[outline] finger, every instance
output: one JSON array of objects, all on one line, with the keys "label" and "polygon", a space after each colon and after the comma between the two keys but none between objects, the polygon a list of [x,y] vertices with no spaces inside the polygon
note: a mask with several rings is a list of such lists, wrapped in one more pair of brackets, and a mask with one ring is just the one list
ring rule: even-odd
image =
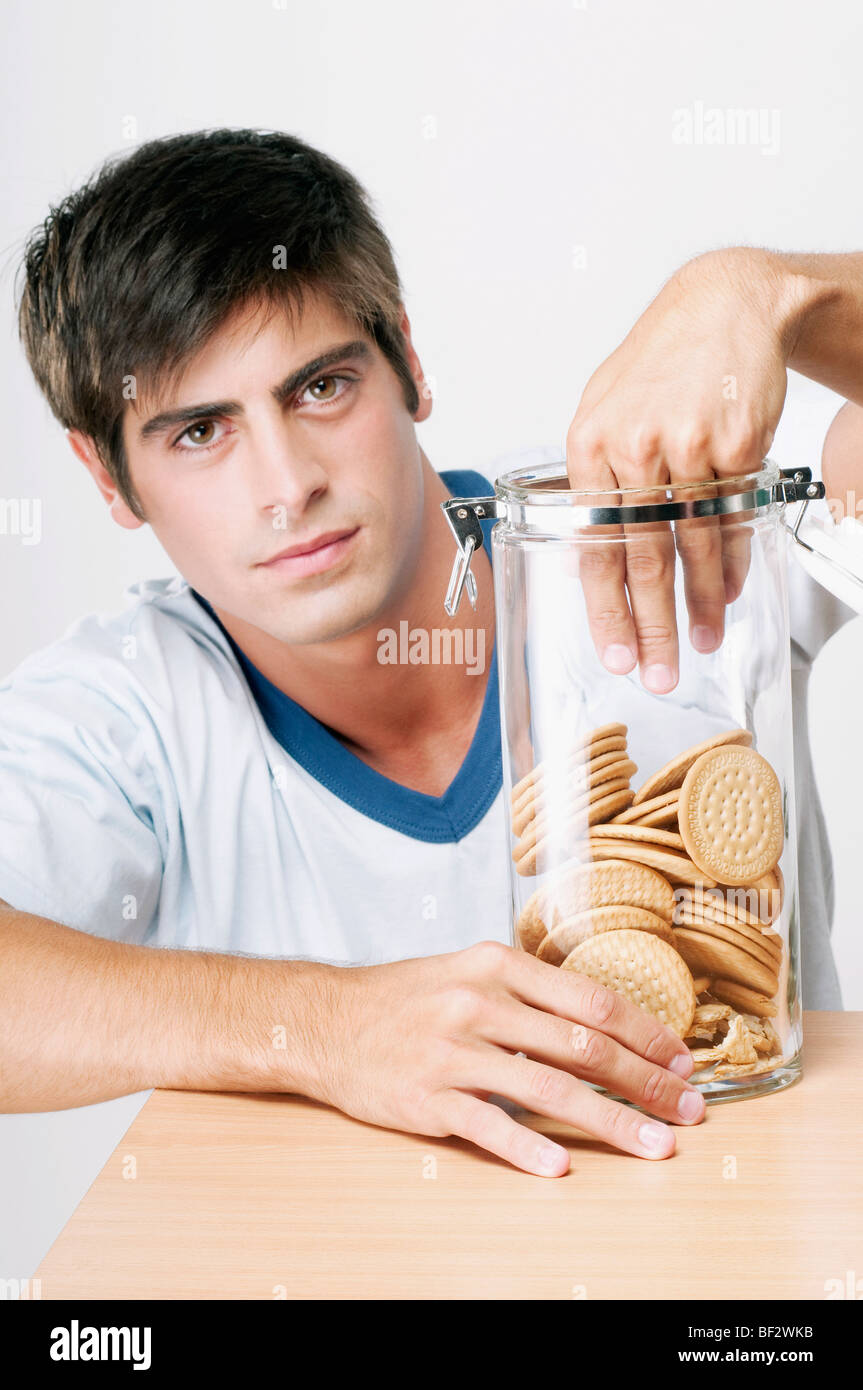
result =
[{"label": "finger", "polygon": [[[721,532],[717,515],[678,520],[675,525],[675,539],[683,570],[685,599],[689,620],[689,633],[691,644],[700,653],[710,653],[721,645],[724,633],[725,609],[725,584]],[[717,496],[717,489],[701,487],[681,494],[681,500],[699,500]]]},{"label": "finger", "polygon": [[[482,1031],[485,1042],[525,1053],[532,1059],[554,1068],[572,1073],[632,1102],[661,1117],[676,1123],[695,1123],[703,1119],[705,1104],[700,1092],[670,1070],[646,1060],[602,1031],[531,1008],[509,997],[499,1001]],[[456,1077],[455,1085],[467,1084],[465,1079]]]},{"label": "finger", "polygon": [[720,518],[720,528],[725,599],[726,604],[732,603],[740,596],[750,567],[751,555],[752,527],[741,524],[740,516],[725,515]]},{"label": "finger", "polygon": [[[634,623],[625,588],[625,556],[622,541],[623,532],[620,526],[603,526],[577,533],[577,573],[581,582],[589,628],[598,656],[612,674],[627,674],[637,662],[637,642]],[[621,504],[617,480],[600,443],[574,427],[567,436],[567,469],[571,488],[576,491],[590,491],[602,494],[585,500],[584,506],[615,506]]]},{"label": "finger", "polygon": [[638,653],[636,629],[627,596],[625,583],[626,565],[622,527],[594,527],[603,536],[609,536],[609,543],[604,543],[593,536],[580,542],[578,549],[578,574],[581,582],[588,625],[596,651],[605,668],[615,674],[626,674],[635,666]]},{"label": "finger", "polygon": [[496,1094],[514,1101],[530,1111],[573,1126],[619,1149],[642,1157],[665,1158],[675,1151],[676,1141],[673,1129],[656,1121],[646,1121],[641,1113],[603,1095],[566,1072],[518,1055],[512,1055],[490,1045],[470,1050],[474,1066],[473,1077],[467,1084],[489,1088]]},{"label": "finger", "polygon": [[465,1139],[486,1151],[492,1153],[521,1170],[540,1176],[561,1176],[569,1170],[570,1160],[567,1150],[514,1120],[498,1106],[462,1091],[450,1090],[442,1096],[441,1126],[446,1132]]},{"label": "finger", "polygon": [[509,948],[504,951],[499,969],[499,978],[504,987],[521,1002],[574,1023],[602,1031],[649,1061],[666,1068],[678,1057],[679,1075],[688,1076],[693,1068],[689,1050],[672,1030],[620,994],[577,972],[560,970],[520,950]]},{"label": "finger", "polygon": [[626,582],[636,633],[641,680],[646,688],[658,694],[668,693],[678,682],[678,644],[674,594],[675,566],[675,546],[670,524],[658,522],[626,526]]}]

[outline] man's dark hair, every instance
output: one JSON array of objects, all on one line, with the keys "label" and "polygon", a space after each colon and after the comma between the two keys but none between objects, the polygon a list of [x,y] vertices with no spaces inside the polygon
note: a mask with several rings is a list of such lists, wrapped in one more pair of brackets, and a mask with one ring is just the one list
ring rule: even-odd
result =
[{"label": "man's dark hair", "polygon": [[258,300],[269,312],[286,311],[292,320],[304,308],[306,290],[324,294],[377,343],[400,379],[409,413],[416,414],[420,400],[408,363],[400,324],[402,292],[391,246],[358,179],[335,160],[285,132],[219,129],[178,135],[146,143],[130,154],[109,159],[89,182],[63,200],[31,234],[26,245],[18,316],[20,337],[35,378],[60,424],[87,434],[125,502],[142,521],[146,519],[131,484],[122,433],[125,381],[134,376],[138,395],[171,391],[188,361],[234,310]]}]

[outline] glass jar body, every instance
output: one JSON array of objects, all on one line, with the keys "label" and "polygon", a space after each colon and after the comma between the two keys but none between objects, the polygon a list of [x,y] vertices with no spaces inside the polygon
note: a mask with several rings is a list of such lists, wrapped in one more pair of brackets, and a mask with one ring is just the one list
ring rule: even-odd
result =
[{"label": "glass jar body", "polygon": [[687,1041],[697,1065],[691,1080],[713,1101],[760,1095],[792,1083],[800,1075],[801,1029],[799,942],[786,539],[777,504],[738,514],[686,522],[689,553],[713,547],[731,580],[721,644],[709,653],[696,650],[688,630],[693,578],[680,561],[682,547],[671,557],[680,678],[667,694],[646,689],[640,669],[613,675],[600,659],[608,577],[645,609],[638,583],[647,573],[640,555],[651,535],[667,550],[670,525],[560,527],[560,509],[518,507],[492,531],[505,802],[511,861],[513,943],[552,965],[589,974],[653,1013]]}]

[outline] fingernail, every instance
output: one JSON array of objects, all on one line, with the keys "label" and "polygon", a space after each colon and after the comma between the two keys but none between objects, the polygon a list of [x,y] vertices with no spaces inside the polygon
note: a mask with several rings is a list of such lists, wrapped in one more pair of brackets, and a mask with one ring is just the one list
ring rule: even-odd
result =
[{"label": "fingernail", "polygon": [[692,631],[692,643],[695,648],[702,652],[707,652],[711,651],[718,645],[719,637],[719,633],[714,629],[708,626],[703,626],[699,625],[694,627]]},{"label": "fingernail", "polygon": [[556,1172],[560,1170],[562,1161],[566,1156],[565,1151],[559,1148],[551,1146],[544,1146],[539,1152],[537,1157],[539,1166],[547,1171]]},{"label": "fingernail", "polygon": [[668,1069],[681,1077],[685,1077],[689,1075],[693,1068],[693,1063],[691,1055],[688,1050],[686,1052],[676,1054],[668,1064]]},{"label": "fingernail", "polygon": [[682,1095],[678,1103],[678,1113],[683,1119],[693,1120],[700,1116],[703,1105],[703,1100],[699,1092],[691,1089]]},{"label": "fingernail", "polygon": [[607,669],[613,673],[625,673],[631,670],[637,658],[637,654],[630,648],[622,644],[610,644],[603,652],[602,660]]},{"label": "fingernail", "polygon": [[667,1148],[667,1141],[668,1127],[646,1123],[639,1128],[638,1135],[639,1140],[644,1147],[653,1151]]},{"label": "fingernail", "polygon": [[647,666],[643,673],[643,684],[656,693],[663,693],[673,688],[676,680],[670,666],[659,664]]}]

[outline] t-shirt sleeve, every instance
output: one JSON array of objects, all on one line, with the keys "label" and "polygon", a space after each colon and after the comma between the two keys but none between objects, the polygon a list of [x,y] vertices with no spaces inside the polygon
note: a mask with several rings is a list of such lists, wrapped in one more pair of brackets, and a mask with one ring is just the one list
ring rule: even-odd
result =
[{"label": "t-shirt sleeve", "polygon": [[39,652],[0,683],[0,898],[16,908],[113,939],[138,942],[144,939],[157,911],[164,859],[159,837],[158,788],[146,758],[144,728],[135,718],[134,706],[98,672],[65,667]]}]

